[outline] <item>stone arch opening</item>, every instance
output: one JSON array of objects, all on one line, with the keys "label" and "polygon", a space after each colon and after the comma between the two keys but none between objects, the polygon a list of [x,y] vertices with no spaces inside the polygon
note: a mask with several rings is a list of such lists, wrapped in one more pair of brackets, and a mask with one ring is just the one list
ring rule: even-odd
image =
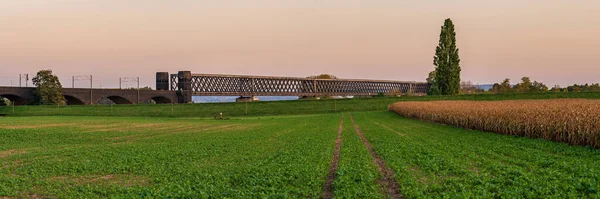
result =
[{"label": "stone arch opening", "polygon": [[[96,103],[98,104],[102,104],[106,103],[111,104],[112,101],[112,104],[133,104],[132,102],[125,98],[120,96],[107,96],[109,97],[105,97],[99,100],[100,101]],[[108,101],[110,102],[107,102]]]},{"label": "stone arch opening", "polygon": [[73,96],[68,95],[64,95],[65,100],[67,105],[85,105],[85,103],[81,100],[80,99]]},{"label": "stone arch opening", "polygon": [[20,96],[11,94],[4,94],[0,96],[6,98],[12,102],[15,106],[26,105],[28,101],[24,98]]},{"label": "stone arch opening", "polygon": [[150,99],[153,101],[157,104],[168,104],[173,102],[169,99],[165,97],[161,96],[157,96]]}]

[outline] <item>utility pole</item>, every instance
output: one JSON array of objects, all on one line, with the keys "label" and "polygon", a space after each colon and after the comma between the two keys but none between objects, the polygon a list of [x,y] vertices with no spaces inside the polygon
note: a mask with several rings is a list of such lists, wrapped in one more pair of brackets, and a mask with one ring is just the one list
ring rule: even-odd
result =
[{"label": "utility pole", "polygon": [[72,88],[74,88],[75,76],[72,76]]},{"label": "utility pole", "polygon": [[313,91],[315,94],[315,99],[317,95],[317,82],[316,77],[313,81]]},{"label": "utility pole", "polygon": [[19,87],[22,87],[22,79],[25,79],[26,85],[27,88],[28,86],[29,74],[25,74],[27,73],[23,74],[19,74]]},{"label": "utility pole", "polygon": [[[79,76],[74,76],[72,77],[73,85],[74,88],[74,82],[78,80],[86,80],[86,79],[90,81],[90,104],[93,104],[93,96],[92,92],[93,88],[93,76],[91,75],[83,75]],[[82,78],[84,79],[79,79]]]},{"label": "utility pole", "polygon": [[137,82],[137,103],[140,103],[140,88],[139,86],[140,82],[139,77],[122,77],[120,78],[119,79],[119,86],[121,90],[122,88],[122,82],[126,82],[133,81]]},{"label": "utility pole", "polygon": [[334,112],[338,111],[337,110],[337,100],[338,99],[334,98]]},{"label": "utility pole", "polygon": [[93,78],[91,74],[90,76],[90,104],[93,104],[93,93],[92,95],[93,87]]},{"label": "utility pole", "polygon": [[255,79],[256,78],[252,77],[252,94],[255,94],[256,91],[255,86]]}]

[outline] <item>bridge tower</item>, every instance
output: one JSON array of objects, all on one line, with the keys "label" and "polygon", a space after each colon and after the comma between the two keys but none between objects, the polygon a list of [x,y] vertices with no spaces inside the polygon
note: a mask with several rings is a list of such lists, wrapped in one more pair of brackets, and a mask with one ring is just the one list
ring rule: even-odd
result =
[{"label": "bridge tower", "polygon": [[169,90],[169,73],[167,72],[157,72],[156,75],[156,90]]},{"label": "bridge tower", "polygon": [[178,74],[178,91],[179,103],[188,103],[192,102],[192,75],[190,71],[179,71]]}]

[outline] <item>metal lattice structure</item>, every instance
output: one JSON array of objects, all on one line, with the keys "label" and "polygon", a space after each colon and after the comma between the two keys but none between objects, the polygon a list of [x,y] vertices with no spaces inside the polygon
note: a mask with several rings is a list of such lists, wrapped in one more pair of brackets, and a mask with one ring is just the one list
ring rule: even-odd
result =
[{"label": "metal lattice structure", "polygon": [[429,87],[428,83],[379,80],[336,79],[321,79],[286,77],[260,76],[225,75],[213,74],[191,74],[191,79],[187,80],[175,74],[171,74],[171,90],[183,90],[181,82],[190,82],[192,94],[198,96],[351,96],[376,95],[379,93],[389,94],[393,92],[396,93],[427,94]]},{"label": "metal lattice structure", "polygon": [[170,90],[174,91],[179,90],[178,87],[178,74],[170,74]]}]

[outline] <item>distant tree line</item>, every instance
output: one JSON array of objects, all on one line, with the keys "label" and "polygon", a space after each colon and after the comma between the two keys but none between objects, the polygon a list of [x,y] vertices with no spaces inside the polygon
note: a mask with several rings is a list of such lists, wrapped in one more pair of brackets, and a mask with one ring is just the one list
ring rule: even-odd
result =
[{"label": "distant tree line", "polygon": [[561,87],[557,85],[550,89],[551,92],[600,92],[600,84],[596,83],[597,84],[590,84],[592,85],[585,83],[587,84],[581,85],[575,84],[571,86],[565,87],[567,88],[561,88]]},{"label": "distant tree line", "polygon": [[506,79],[500,83],[495,83],[492,87],[489,92],[494,93],[519,93],[542,92],[546,92],[548,91],[548,87],[544,84],[540,82],[536,81],[531,81],[530,77],[523,77],[522,79],[521,77],[521,82],[513,86],[511,86],[510,79]]},{"label": "distant tree line", "polygon": [[513,86],[508,78],[499,83],[495,83],[492,87],[488,92],[500,94],[501,93],[525,93],[546,92],[550,91],[551,92],[600,92],[600,84],[584,84],[580,85],[576,84],[562,88],[558,85],[556,85],[550,89],[546,85],[541,82],[535,81],[532,82],[529,77],[522,77],[521,82]]}]

